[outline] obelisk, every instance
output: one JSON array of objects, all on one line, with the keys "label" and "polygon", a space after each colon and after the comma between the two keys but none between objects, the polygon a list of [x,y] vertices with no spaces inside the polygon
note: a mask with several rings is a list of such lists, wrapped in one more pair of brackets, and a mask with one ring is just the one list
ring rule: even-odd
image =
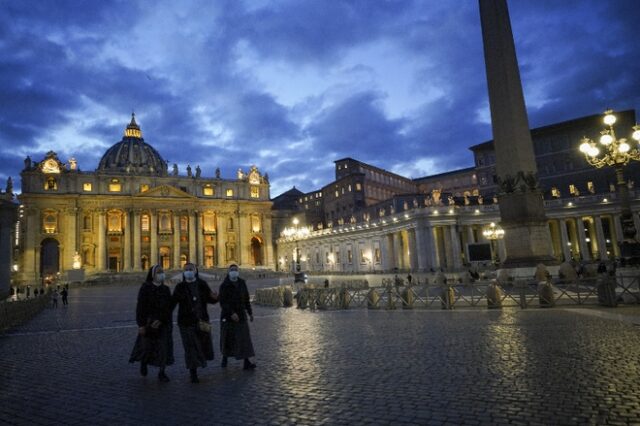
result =
[{"label": "obelisk", "polygon": [[498,197],[502,226],[505,232],[504,237],[506,256],[503,266],[509,268],[534,266],[539,263],[557,263],[552,256],[552,247],[549,229],[544,211],[543,196],[537,185],[537,169],[514,44],[506,0],[479,0],[494,145],[496,157],[496,181],[499,187]]}]

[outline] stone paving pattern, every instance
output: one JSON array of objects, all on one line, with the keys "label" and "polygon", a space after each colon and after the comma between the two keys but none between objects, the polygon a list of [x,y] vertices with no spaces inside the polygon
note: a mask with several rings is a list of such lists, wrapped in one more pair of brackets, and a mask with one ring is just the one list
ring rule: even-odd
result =
[{"label": "stone paving pattern", "polygon": [[[177,326],[174,330],[176,364],[167,370],[171,383],[159,384],[154,367],[145,379],[138,374],[138,366],[127,363],[136,332],[134,314],[137,286],[71,289],[69,308],[48,309],[30,322],[0,337],[0,424],[95,424],[104,425],[147,424],[414,424],[424,425],[537,424],[640,424],[640,330],[632,323],[585,315],[570,309],[415,311],[394,310],[309,311],[256,307],[252,331],[258,367],[254,372],[243,372],[240,361],[231,361],[228,369],[222,369],[216,344],[216,360],[200,372],[201,384],[190,384]],[[638,319],[638,308],[620,308],[608,311]],[[220,309],[214,305],[209,311],[216,319]],[[215,342],[219,336],[216,322]]]}]

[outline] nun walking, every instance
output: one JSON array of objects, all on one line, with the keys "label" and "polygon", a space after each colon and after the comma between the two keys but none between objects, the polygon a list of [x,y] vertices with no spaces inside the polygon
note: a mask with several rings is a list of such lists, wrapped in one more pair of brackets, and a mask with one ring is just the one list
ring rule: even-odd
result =
[{"label": "nun walking", "polygon": [[206,282],[199,277],[196,266],[190,262],[184,265],[183,280],[175,287],[173,295],[173,306],[178,305],[178,324],[185,354],[186,367],[190,370],[191,383],[199,383],[197,369],[206,367],[206,361],[214,359],[210,320],[207,310],[207,304],[214,304],[218,302],[218,294],[212,291]]},{"label": "nun walking", "polygon": [[229,356],[239,360],[244,359],[244,370],[251,370],[256,368],[256,364],[251,362],[250,358],[255,356],[247,320],[253,322],[253,317],[248,290],[244,279],[240,278],[237,264],[231,264],[228,273],[220,286],[219,295],[221,310],[221,344],[222,360],[221,367],[226,368]]},{"label": "nun walking", "polygon": [[148,375],[148,365],[159,367],[158,379],[162,382],[168,382],[169,379],[165,372],[165,367],[174,363],[172,332],[172,301],[171,292],[168,286],[164,285],[164,273],[162,267],[155,264],[149,271],[145,281],[139,290],[136,309],[136,321],[138,325],[138,335],[129,360],[129,363],[140,362],[140,372],[143,377]]}]

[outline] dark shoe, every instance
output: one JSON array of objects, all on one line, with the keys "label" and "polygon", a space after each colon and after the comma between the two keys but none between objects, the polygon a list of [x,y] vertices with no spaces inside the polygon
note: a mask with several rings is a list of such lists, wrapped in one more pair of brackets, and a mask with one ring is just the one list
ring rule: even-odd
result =
[{"label": "dark shoe", "polygon": [[192,369],[191,371],[190,369],[191,382],[194,383],[199,383],[199,379],[197,373],[198,372],[194,369]]},{"label": "dark shoe", "polygon": [[170,380],[167,375],[166,375],[164,371],[163,371],[158,374],[158,378],[160,382],[164,382],[165,383],[170,381]]},{"label": "dark shoe", "polygon": [[226,368],[227,366],[228,360],[226,356],[223,356],[222,360],[221,365],[222,368]]},{"label": "dark shoe", "polygon": [[246,370],[252,370],[256,368],[256,364],[251,362],[247,360],[245,360],[243,369]]},{"label": "dark shoe", "polygon": [[144,377],[146,377],[148,373],[148,369],[146,364],[145,363],[141,363],[140,370],[140,374]]}]

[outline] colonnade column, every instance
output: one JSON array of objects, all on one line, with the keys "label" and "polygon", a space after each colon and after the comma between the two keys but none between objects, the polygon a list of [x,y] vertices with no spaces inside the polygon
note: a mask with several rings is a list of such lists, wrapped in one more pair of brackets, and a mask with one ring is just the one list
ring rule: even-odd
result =
[{"label": "colonnade column", "polygon": [[130,217],[131,211],[128,209],[126,209],[123,214],[123,225],[124,229],[123,234],[123,239],[124,243],[123,248],[123,271],[131,271],[131,233],[130,226],[131,222]]},{"label": "colonnade column", "polygon": [[455,224],[449,226],[449,228],[451,239],[452,258],[453,268],[458,269],[462,268],[461,253],[460,241],[459,234],[457,230],[457,226]]},{"label": "colonnade column", "polygon": [[[636,233],[635,237],[637,240],[640,236],[640,219],[637,212],[632,212],[632,217],[634,222],[635,230],[636,228]],[[621,240],[623,239],[619,239],[619,242],[623,241]],[[622,232],[620,235],[622,236]]]},{"label": "colonnade column", "polygon": [[419,222],[418,221],[418,226],[414,230],[416,245],[415,249],[417,261],[417,267],[419,271],[426,271],[428,268],[429,261],[428,257],[430,254],[427,248],[425,230],[424,225]]},{"label": "colonnade column", "polygon": [[150,214],[150,261],[151,265],[156,265],[158,262],[158,238],[157,229],[158,231],[157,222],[157,211],[151,211]]},{"label": "colonnade column", "polygon": [[474,235],[473,231],[473,227],[472,225],[468,225],[464,227],[466,235],[466,243],[464,246],[464,250],[465,258],[467,262],[470,262],[469,245],[475,243]]},{"label": "colonnade column", "polygon": [[98,233],[97,250],[96,269],[101,272],[106,270],[105,264],[106,260],[106,238],[105,215],[105,211],[106,210],[102,209],[97,210],[98,218]]},{"label": "colonnade column", "polygon": [[409,254],[409,262],[411,270],[415,271],[419,269],[418,260],[418,247],[416,239],[416,232],[415,228],[407,231],[408,242]]},{"label": "colonnade column", "polygon": [[393,238],[391,234],[386,234],[381,240],[382,262],[383,270],[388,271],[392,270],[394,266],[393,242]]},{"label": "colonnade column", "polygon": [[180,261],[180,215],[174,211],[173,214],[173,266],[176,270],[181,268]]},{"label": "colonnade column", "polygon": [[439,227],[433,226],[430,233],[431,239],[432,241],[433,255],[432,254],[434,270],[436,268],[444,268],[444,244],[440,237]]},{"label": "colonnade column", "polygon": [[402,258],[401,241],[400,236],[398,232],[394,232],[392,235],[393,255],[393,267],[401,268],[403,267],[402,262]]},{"label": "colonnade column", "polygon": [[559,223],[561,239],[561,248],[563,255],[564,261],[568,261],[571,260],[571,253],[569,247],[569,239],[568,237],[566,219],[561,219],[557,222]]},{"label": "colonnade column", "polygon": [[578,242],[582,259],[582,260],[589,261],[591,258],[589,250],[587,245],[586,238],[583,221],[581,217],[575,218],[575,220],[578,237]]},{"label": "colonnade column", "polygon": [[134,209],[132,213],[133,219],[132,223],[133,249],[132,269],[135,271],[139,271],[141,268],[141,235],[140,237],[141,227],[140,217],[141,211],[138,209]]},{"label": "colonnade column", "polygon": [[600,260],[607,260],[608,258],[606,244],[602,224],[602,216],[594,216],[596,235],[596,239],[598,247],[598,251]]}]

